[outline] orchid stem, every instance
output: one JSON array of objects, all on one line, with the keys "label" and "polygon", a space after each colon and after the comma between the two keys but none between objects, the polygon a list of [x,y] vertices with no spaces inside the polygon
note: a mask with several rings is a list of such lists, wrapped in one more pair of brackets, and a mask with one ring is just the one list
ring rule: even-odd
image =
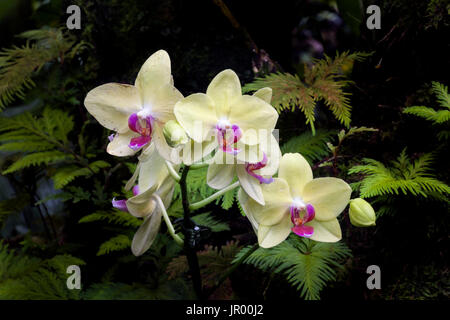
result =
[{"label": "orchid stem", "polygon": [[169,172],[169,173],[176,182],[179,183],[181,178],[180,177],[176,171],[173,167],[173,166],[170,162],[166,160],[166,165]]},{"label": "orchid stem", "polygon": [[239,181],[234,182],[236,183],[231,184],[223,189],[208,197],[198,202],[192,204],[188,207],[192,210],[196,210],[204,206],[205,206],[221,196],[227,192],[239,186]]},{"label": "orchid stem", "polygon": [[199,299],[203,299],[202,281],[201,277],[199,264],[197,255],[195,247],[191,244],[189,240],[190,234],[189,230],[194,227],[194,223],[190,217],[190,209],[188,196],[187,191],[187,184],[186,180],[190,166],[184,166],[183,170],[181,175],[180,184],[182,203],[184,213],[183,226],[183,230],[185,238],[184,241],[184,248],[186,256],[188,261],[189,269],[192,279],[194,290],[196,294]]},{"label": "orchid stem", "polygon": [[154,194],[153,196],[154,198],[157,202],[160,208],[166,224],[168,228],[170,234],[175,241],[175,242],[181,246],[183,246],[184,241],[177,235],[168,215],[164,205],[161,199],[158,195]]}]

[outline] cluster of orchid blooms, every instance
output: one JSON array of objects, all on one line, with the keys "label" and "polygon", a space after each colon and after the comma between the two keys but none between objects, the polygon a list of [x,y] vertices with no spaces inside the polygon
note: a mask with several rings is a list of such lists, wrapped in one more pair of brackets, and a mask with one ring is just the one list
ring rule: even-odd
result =
[{"label": "cluster of orchid blooms", "polygon": [[228,190],[239,186],[238,199],[258,238],[259,245],[266,248],[273,247],[285,240],[291,232],[320,242],[335,242],[341,240],[341,231],[337,218],[350,201],[351,187],[341,179],[329,177],[313,179],[311,167],[302,155],[289,153],[282,156],[277,140],[274,135],[278,114],[271,104],[272,92],[271,88],[262,88],[252,95],[243,95],[239,78],[232,70],[225,70],[216,75],[209,85],[205,93],[197,93],[184,97],[174,86],[169,55],[163,49],[149,57],[141,68],[133,85],[110,83],[96,87],[88,93],[84,102],[87,109],[103,126],[115,132],[111,137],[106,151],[113,156],[131,156],[140,153],[136,170],[124,189],[133,191],[134,196],[126,200],[112,200],[113,206],[145,220],[133,237],[132,250],[135,255],[141,255],[150,247],[158,232],[163,217],[175,241],[183,242],[174,230],[166,211],[170,205],[175,185],[179,180],[178,171],[182,165],[208,165],[207,182],[210,187],[219,190]]}]

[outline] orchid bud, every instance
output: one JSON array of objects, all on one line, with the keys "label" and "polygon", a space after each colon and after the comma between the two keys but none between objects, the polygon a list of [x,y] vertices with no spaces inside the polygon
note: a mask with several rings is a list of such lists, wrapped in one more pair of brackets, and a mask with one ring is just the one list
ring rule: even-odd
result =
[{"label": "orchid bud", "polygon": [[171,147],[175,147],[184,144],[186,144],[189,140],[184,129],[180,126],[178,122],[174,120],[169,120],[165,125],[163,129],[163,133],[165,138],[167,142]]},{"label": "orchid bud", "polygon": [[349,211],[350,221],[353,226],[358,227],[366,227],[375,225],[376,216],[373,208],[368,202],[360,198],[350,200],[350,207]]}]

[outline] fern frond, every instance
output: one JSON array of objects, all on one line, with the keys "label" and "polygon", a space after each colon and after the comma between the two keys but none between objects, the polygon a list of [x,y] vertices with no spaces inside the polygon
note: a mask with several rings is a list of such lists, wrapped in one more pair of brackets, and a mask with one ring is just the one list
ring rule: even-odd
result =
[{"label": "fern frond", "polygon": [[59,255],[47,260],[42,260],[17,253],[13,250],[9,250],[6,246],[0,245],[0,299],[17,299],[24,300],[31,299],[40,300],[79,299],[79,290],[68,290],[66,283],[68,275],[66,272],[68,266],[72,265],[76,265],[80,266],[85,264],[83,260],[67,255]]},{"label": "fern frond", "polygon": [[436,96],[437,100],[441,107],[446,107],[444,108],[450,109],[450,95],[448,92],[448,87],[438,82],[432,82],[432,90],[433,92]]},{"label": "fern frond", "polygon": [[42,164],[53,164],[59,161],[65,160],[70,158],[68,155],[59,151],[46,151],[42,152],[34,152],[36,153],[26,155],[15,162],[5,170],[1,174],[6,174],[14,172],[32,166],[36,166]]},{"label": "fern frond", "polygon": [[334,59],[327,56],[323,59],[319,60],[315,60],[312,67],[305,66],[304,75],[304,80],[300,79],[299,76],[280,72],[267,75],[262,78],[257,78],[251,83],[244,86],[243,91],[246,92],[255,91],[264,87],[271,87],[273,92],[272,104],[278,111],[289,110],[293,111],[297,108],[303,112],[306,118],[306,124],[310,124],[312,132],[315,132],[314,124],[315,118],[315,108],[317,101],[323,100],[326,106],[330,109],[337,120],[347,127],[349,127],[351,118],[351,109],[349,97],[350,94],[343,90],[350,82],[342,79],[345,78],[343,69],[346,65],[351,64],[355,61],[362,61],[373,53],[365,53],[357,52],[350,54],[348,51],[341,54],[337,53]]},{"label": "fern frond", "polygon": [[142,220],[139,219],[133,216],[128,213],[118,210],[114,210],[112,211],[98,211],[83,217],[79,221],[79,223],[84,223],[98,221],[106,221],[109,223],[115,224],[127,227],[131,227],[136,228],[142,224]]},{"label": "fern frond", "polygon": [[29,89],[35,85],[32,77],[39,72],[42,67],[46,64],[57,59],[62,59],[66,53],[69,58],[73,58],[76,52],[86,49],[86,43],[82,42],[80,45],[74,46],[75,42],[75,37],[66,32],[64,34],[63,29],[45,28],[37,30],[30,30],[19,35],[19,37],[27,39],[27,43],[21,47],[13,46],[12,48],[0,50],[0,110],[4,108],[11,103],[17,98],[25,99],[25,90]]},{"label": "fern frond", "polygon": [[392,162],[392,167],[387,167],[382,163],[373,159],[366,158],[362,160],[364,164],[352,167],[348,172],[350,174],[363,174],[366,176],[361,180],[360,189],[360,197],[365,198],[390,194],[398,195],[400,192],[406,195],[409,193],[415,196],[421,196],[426,197],[432,192],[436,192],[446,196],[450,192],[450,188],[444,183],[435,178],[431,172],[431,167],[433,159],[433,154],[425,154],[413,162],[407,156],[404,149],[397,159]]},{"label": "fern frond", "polygon": [[329,154],[329,151],[327,147],[326,143],[335,132],[323,130],[317,130],[315,135],[312,135],[311,132],[305,132],[299,135],[292,138],[282,145],[281,148],[282,153],[299,153],[303,155],[310,163],[312,163],[323,158]]},{"label": "fern frond", "polygon": [[[320,293],[327,282],[336,280],[336,269],[343,268],[339,262],[351,257],[350,250],[342,243],[319,243],[306,239],[291,235],[287,240],[276,246],[268,249],[263,248],[259,248],[250,255],[243,263],[251,264],[263,271],[277,273],[284,275],[287,281],[299,291],[301,296],[308,300],[320,298]],[[235,257],[234,262],[238,260],[247,253],[250,247],[246,247],[239,252]]]},{"label": "fern frond", "polygon": [[217,232],[226,231],[230,230],[229,226],[226,223],[218,221],[213,217],[212,217],[210,212],[206,212],[206,213],[199,214],[193,217],[192,218],[192,219],[196,224],[210,228],[212,232]]},{"label": "fern frond", "polygon": [[115,251],[119,251],[130,248],[131,246],[131,240],[127,235],[121,234],[119,235],[111,238],[105,242],[101,244],[99,249],[97,253],[97,256],[108,254],[111,252]]},{"label": "fern frond", "polygon": [[83,176],[87,177],[92,175],[93,173],[97,173],[100,169],[109,167],[111,165],[103,160],[99,160],[89,164],[90,170],[87,168],[80,168],[76,166],[67,166],[57,170],[55,174],[51,177],[54,183],[54,189],[60,189],[62,188],[74,180],[75,178]]}]

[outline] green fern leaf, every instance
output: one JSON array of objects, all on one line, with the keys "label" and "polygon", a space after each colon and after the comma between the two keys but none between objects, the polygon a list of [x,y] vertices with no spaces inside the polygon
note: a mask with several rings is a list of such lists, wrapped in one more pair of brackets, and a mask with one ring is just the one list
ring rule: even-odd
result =
[{"label": "green fern leaf", "polygon": [[130,248],[131,246],[131,239],[126,235],[121,234],[121,235],[116,236],[111,238],[105,242],[101,244],[101,245],[97,253],[97,256],[108,254],[111,252],[115,251],[119,251]]}]

